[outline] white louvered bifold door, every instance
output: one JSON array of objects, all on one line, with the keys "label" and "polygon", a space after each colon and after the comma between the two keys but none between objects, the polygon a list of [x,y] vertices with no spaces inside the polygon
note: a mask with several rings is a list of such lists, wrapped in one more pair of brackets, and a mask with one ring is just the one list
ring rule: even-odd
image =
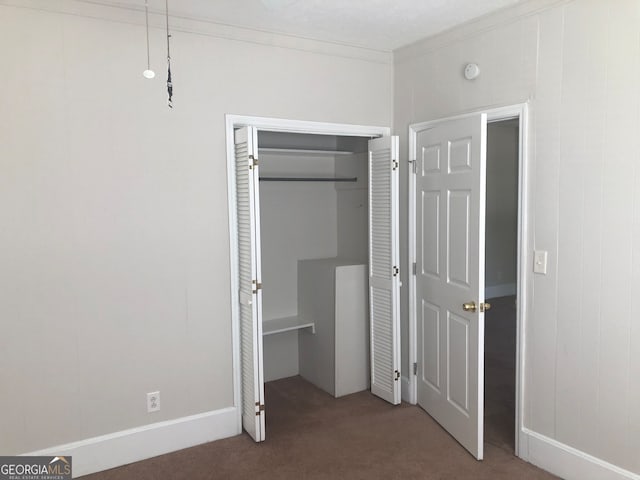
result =
[{"label": "white louvered bifold door", "polygon": [[401,398],[400,359],[399,290],[400,286],[399,267],[398,180],[398,136],[374,139],[369,142],[369,288],[371,351],[371,389],[372,393],[393,404],[400,404]]},{"label": "white louvered bifold door", "polygon": [[260,260],[260,245],[259,186],[257,159],[257,130],[253,127],[243,127],[235,131],[235,167],[236,187],[239,295],[240,311],[242,419],[243,427],[256,442],[265,440],[265,425],[262,338],[262,320]]}]

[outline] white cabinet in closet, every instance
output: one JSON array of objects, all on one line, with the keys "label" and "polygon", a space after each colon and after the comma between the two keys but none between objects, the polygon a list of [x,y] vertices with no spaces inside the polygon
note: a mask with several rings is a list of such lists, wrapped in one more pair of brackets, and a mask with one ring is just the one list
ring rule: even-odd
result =
[{"label": "white cabinet in closet", "polygon": [[298,317],[302,321],[315,323],[315,335],[302,330],[299,335],[299,370],[302,377],[336,397],[368,389],[370,376],[369,367],[369,337],[367,287],[367,266],[361,263],[335,258],[328,259],[302,260],[298,261]]}]

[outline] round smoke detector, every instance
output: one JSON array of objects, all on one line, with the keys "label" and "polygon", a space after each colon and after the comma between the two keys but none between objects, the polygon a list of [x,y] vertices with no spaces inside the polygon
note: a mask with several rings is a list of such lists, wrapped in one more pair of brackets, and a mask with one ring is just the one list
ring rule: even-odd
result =
[{"label": "round smoke detector", "polygon": [[467,64],[464,70],[464,74],[466,79],[468,80],[472,80],[478,77],[480,73],[480,70],[477,64],[473,63],[468,63],[470,64]]}]

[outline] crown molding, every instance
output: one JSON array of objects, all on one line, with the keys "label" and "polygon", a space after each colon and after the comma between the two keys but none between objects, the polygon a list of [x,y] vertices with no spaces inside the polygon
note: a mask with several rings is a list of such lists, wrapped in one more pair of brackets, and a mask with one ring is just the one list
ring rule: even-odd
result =
[{"label": "crown molding", "polygon": [[[171,31],[200,35],[229,40],[289,49],[382,64],[392,64],[393,52],[365,48],[333,42],[324,41],[219,23],[210,20],[174,15],[170,15]],[[101,1],[87,0],[0,0],[0,6],[34,10],[58,14],[77,16],[99,20],[142,26],[145,24],[144,9]],[[149,18],[150,28],[165,29],[165,12],[150,9]]]},{"label": "crown molding", "polygon": [[569,3],[574,0],[529,0],[477,18],[442,32],[394,50],[394,63],[399,64],[427,54],[448,45],[480,34],[500,26],[510,24],[527,17],[533,16],[557,6]]}]

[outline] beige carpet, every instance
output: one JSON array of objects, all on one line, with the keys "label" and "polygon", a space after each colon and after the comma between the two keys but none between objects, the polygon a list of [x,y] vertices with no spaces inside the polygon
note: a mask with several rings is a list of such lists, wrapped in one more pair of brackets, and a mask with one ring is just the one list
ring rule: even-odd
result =
[{"label": "beige carpet", "polygon": [[195,447],[86,477],[92,480],[131,479],[201,480],[210,479],[490,479],[549,479],[554,477],[516,458],[505,449],[489,444],[485,444],[485,461],[479,462],[474,459],[420,408],[404,404],[394,407],[364,391],[337,400],[298,377],[269,382],[266,386],[267,441],[256,445],[246,434]]},{"label": "beige carpet", "polygon": [[485,315],[485,409],[484,413],[485,427],[485,442],[504,449],[513,454],[515,446],[515,384],[516,376],[515,372],[516,346],[516,317],[515,296],[489,299],[492,307]]}]

